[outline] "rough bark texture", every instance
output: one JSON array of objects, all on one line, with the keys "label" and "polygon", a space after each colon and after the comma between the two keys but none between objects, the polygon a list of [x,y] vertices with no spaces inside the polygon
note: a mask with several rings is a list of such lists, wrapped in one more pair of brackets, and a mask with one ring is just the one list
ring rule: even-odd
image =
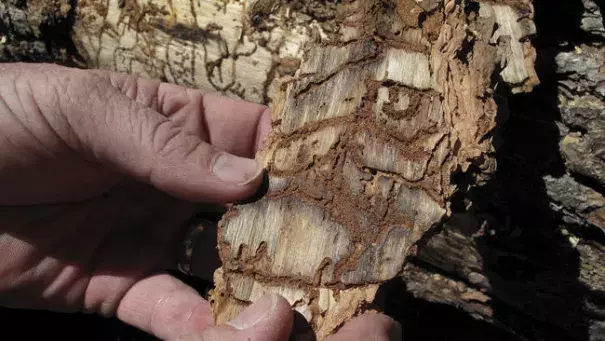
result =
[{"label": "rough bark texture", "polygon": [[0,1],[0,61],[50,62],[54,62],[72,66],[77,63],[74,59],[74,51],[71,35],[71,31],[74,13],[69,0],[32,1],[14,0]]},{"label": "rough bark texture", "polygon": [[602,151],[605,140],[604,119],[605,54],[602,6],[590,0],[560,2],[535,2],[538,33],[536,40],[538,73],[542,83],[532,94],[507,97],[510,118],[500,126],[497,152],[498,170],[483,188],[477,187],[459,199],[472,209],[460,209],[441,232],[432,237],[407,268],[404,276],[408,289],[419,297],[460,307],[479,318],[499,324],[527,339],[569,340],[605,340],[605,231],[603,186],[605,171]]},{"label": "rough bark texture", "polygon": [[[489,134],[494,125],[497,110],[492,95],[493,77],[500,77],[519,91],[530,89],[535,81],[533,70],[533,48],[522,39],[533,33],[530,4],[519,2],[515,6],[483,3],[451,2],[422,3],[426,8],[413,1],[392,2],[359,0],[334,5],[321,4],[322,11],[330,14],[328,34],[306,37],[296,71],[277,88],[271,103],[274,129],[265,149],[256,156],[269,171],[270,183],[268,195],[255,203],[235,206],[222,220],[219,231],[219,248],[223,265],[216,275],[216,288],[213,296],[217,322],[224,322],[234,317],[241,309],[267,292],[276,292],[284,296],[309,323],[320,340],[334,332],[348,319],[367,310],[374,301],[379,285],[398,276],[418,240],[449,214],[449,199],[460,188],[451,182],[452,174],[472,166],[490,171]],[[289,10],[293,23],[304,13]],[[276,3],[276,16],[289,12]],[[302,25],[296,31],[305,32]]]},{"label": "rough bark texture", "polygon": [[[602,4],[589,0],[535,1],[537,34],[532,40],[537,49],[538,75],[542,84],[529,94],[515,94],[534,85],[532,49],[524,37],[531,32],[531,9],[519,1],[460,2],[454,1],[342,2],[308,2],[287,11],[292,2],[255,1],[245,3],[172,1],[172,7],[160,5],[165,2],[99,1],[14,1],[0,3],[0,60],[50,61],[133,72],[186,85],[207,88],[272,105],[276,132],[260,159],[271,168],[271,192],[265,200],[236,208],[222,224],[222,256],[227,268],[217,274],[219,286],[218,315],[226,318],[267,288],[286,294],[322,335],[361,308],[353,303],[344,315],[322,315],[323,309],[338,313],[341,306],[328,299],[336,292],[370,302],[376,288],[363,282],[378,283],[391,277],[404,258],[386,259],[366,251],[380,245],[390,251],[389,241],[399,238],[406,247],[422,236],[399,281],[380,287],[387,290],[387,311],[395,315],[404,308],[390,299],[404,289],[423,299],[452,305],[529,340],[605,340],[604,155],[604,34]],[[263,220],[262,210],[282,221],[287,206],[286,223],[297,222],[281,238],[228,232],[254,217]],[[321,255],[319,277],[313,270],[313,258],[289,249],[282,267],[272,267],[266,259],[293,236],[316,246]],[[416,202],[396,200],[400,192],[428,197],[439,216]],[[286,225],[256,222],[242,228],[263,234]],[[406,65],[430,69],[431,81],[413,77]],[[342,242],[360,245],[356,252],[337,254]],[[525,20],[502,20],[502,13],[509,11]],[[389,64],[401,72],[380,73]],[[330,233],[341,244],[324,242]],[[494,8],[492,19],[485,16],[485,8]],[[362,234],[378,225],[380,233]],[[48,34],[50,26],[59,28],[59,34]],[[436,147],[447,149],[442,161]],[[390,58],[412,64],[388,63]]]}]

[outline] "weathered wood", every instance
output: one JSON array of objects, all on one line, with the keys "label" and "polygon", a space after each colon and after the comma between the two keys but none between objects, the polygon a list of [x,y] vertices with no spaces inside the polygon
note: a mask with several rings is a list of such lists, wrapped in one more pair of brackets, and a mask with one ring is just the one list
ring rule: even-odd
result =
[{"label": "weathered wood", "polygon": [[[448,201],[457,188],[451,181],[452,174],[473,164],[489,171],[489,138],[484,138],[494,126],[497,108],[490,92],[493,76],[499,73],[519,91],[531,88],[536,80],[533,72],[531,46],[518,39],[533,33],[530,17],[523,17],[521,9],[503,5],[479,4],[473,9],[466,3],[447,2],[427,12],[413,1],[391,2],[355,1],[323,9],[332,11],[334,33],[307,38],[297,71],[279,87],[271,103],[274,131],[257,157],[269,171],[271,181],[268,195],[258,202],[234,207],[222,221],[219,231],[219,247],[223,265],[216,274],[215,311],[219,323],[232,318],[245,306],[267,292],[279,292],[308,320],[320,339],[330,334],[352,316],[363,312],[374,299],[378,286],[400,274],[408,254],[414,250],[414,244],[449,213]],[[501,61],[503,69],[495,67]]]},{"label": "weathered wood", "polygon": [[8,0],[0,2],[0,61],[23,61],[52,62],[73,66],[75,61],[72,59],[74,51],[71,36],[71,16],[73,12],[68,0],[46,1],[29,1]]},{"label": "weathered wood", "polygon": [[536,2],[538,33],[536,40],[541,79],[545,84],[526,97],[509,97],[511,116],[510,122],[502,125],[502,145],[498,162],[500,168],[481,192],[463,196],[470,208],[461,211],[445,223],[444,229],[430,239],[404,272],[408,290],[428,300],[457,306],[479,318],[499,324],[527,339],[572,340],[605,340],[605,286],[605,231],[602,150],[604,134],[603,117],[605,110],[603,87],[605,79],[605,39],[602,13],[604,9],[591,0],[560,2]]}]

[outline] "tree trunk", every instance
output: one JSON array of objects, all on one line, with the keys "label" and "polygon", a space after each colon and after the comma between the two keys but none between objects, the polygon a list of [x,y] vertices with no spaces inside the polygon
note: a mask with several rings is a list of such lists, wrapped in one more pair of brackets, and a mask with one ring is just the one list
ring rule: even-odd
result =
[{"label": "tree trunk", "polygon": [[602,14],[605,8],[590,0],[558,2],[535,2],[538,34],[534,42],[537,49],[537,68],[542,84],[529,94],[510,96],[506,99],[510,113],[509,121],[500,125],[496,157],[499,169],[485,185],[476,187],[463,197],[474,203],[470,210],[461,210],[445,223],[445,228],[431,238],[416,258],[410,261],[404,275],[407,288],[419,297],[456,306],[482,319],[500,324],[519,335],[531,340],[605,340],[605,161],[602,150],[605,140],[605,31]]},{"label": "tree trunk", "polygon": [[[605,249],[603,245],[605,164],[600,153],[603,137],[603,22],[599,6],[590,0],[559,3],[536,1],[538,69],[542,84],[536,88],[535,53],[529,39],[535,33],[533,4],[523,0],[475,1],[458,0],[252,1],[196,1],[66,0],[12,1],[0,4],[1,60],[50,61],[83,67],[116,70],[222,93],[271,106],[274,131],[257,158],[269,169],[269,192],[262,200],[234,207],[220,223],[219,244],[223,266],[217,272],[213,307],[220,323],[267,291],[283,294],[310,323],[320,339],[336,330],[347,318],[373,308],[379,288],[391,288],[388,298],[405,289],[424,299],[450,304],[529,339],[599,339],[605,332]],[[389,301],[386,310],[394,315],[403,308]]]}]

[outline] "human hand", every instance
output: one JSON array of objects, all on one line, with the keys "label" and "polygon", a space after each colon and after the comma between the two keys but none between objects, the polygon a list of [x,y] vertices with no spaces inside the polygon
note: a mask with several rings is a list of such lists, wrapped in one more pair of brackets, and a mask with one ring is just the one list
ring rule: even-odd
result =
[{"label": "human hand", "polygon": [[[0,64],[0,189],[0,298],[0,304],[11,307],[90,312],[112,316],[165,340],[190,338],[215,341],[245,339],[286,340],[292,326],[292,311],[282,298],[267,298],[254,305],[241,318],[260,322],[245,330],[238,330],[238,320],[231,325],[214,326],[209,304],[190,287],[158,269],[175,267],[175,252],[185,231],[178,229],[205,204],[222,204],[247,199],[255,193],[262,181],[262,170],[252,158],[270,129],[267,107],[178,86],[99,70],[79,70],[50,65],[26,64]],[[362,327],[379,336],[376,340],[387,340],[396,323],[382,315],[370,315],[348,323],[334,338],[363,335]],[[266,311],[265,319],[258,319]]]},{"label": "human hand", "polygon": [[[313,337],[306,332],[306,327],[302,328],[295,323],[293,328],[293,315],[291,307],[285,299],[277,295],[269,295],[260,299],[242,312],[238,317],[226,324],[209,328],[201,332],[185,334],[175,341],[314,341]],[[325,339],[325,341],[402,341],[401,330],[399,324],[385,315],[373,313],[369,313],[354,318],[349,321],[335,334]]]}]

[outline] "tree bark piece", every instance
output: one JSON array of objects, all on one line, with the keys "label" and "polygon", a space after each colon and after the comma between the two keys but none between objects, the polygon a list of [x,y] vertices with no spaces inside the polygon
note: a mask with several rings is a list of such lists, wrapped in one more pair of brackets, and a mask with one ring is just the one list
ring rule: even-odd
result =
[{"label": "tree bark piece", "polygon": [[[292,78],[285,81],[273,98],[272,107],[274,131],[257,158],[269,170],[270,180],[269,194],[258,202],[234,207],[222,221],[219,231],[219,247],[223,265],[217,273],[214,306],[217,322],[224,322],[232,318],[245,306],[267,292],[279,292],[309,321],[319,339],[324,339],[351,317],[364,312],[373,301],[379,284],[394,278],[401,272],[407,256],[417,241],[448,214],[448,200],[457,188],[450,179],[455,170],[469,168],[474,158],[481,158],[489,150],[489,141],[483,139],[495,123],[496,107],[489,90],[497,62],[503,62],[501,74],[521,92],[535,83],[531,59],[530,47],[517,38],[510,41],[502,37],[518,32],[523,36],[533,33],[531,24],[521,18],[519,9],[500,5],[478,4],[473,16],[465,12],[465,4],[449,2],[427,14],[414,2],[387,2],[357,1],[336,6],[333,26],[347,28],[332,35],[307,38],[299,68]],[[421,14],[432,18],[432,27],[417,25]],[[477,162],[477,166],[489,168],[490,164]]]}]

